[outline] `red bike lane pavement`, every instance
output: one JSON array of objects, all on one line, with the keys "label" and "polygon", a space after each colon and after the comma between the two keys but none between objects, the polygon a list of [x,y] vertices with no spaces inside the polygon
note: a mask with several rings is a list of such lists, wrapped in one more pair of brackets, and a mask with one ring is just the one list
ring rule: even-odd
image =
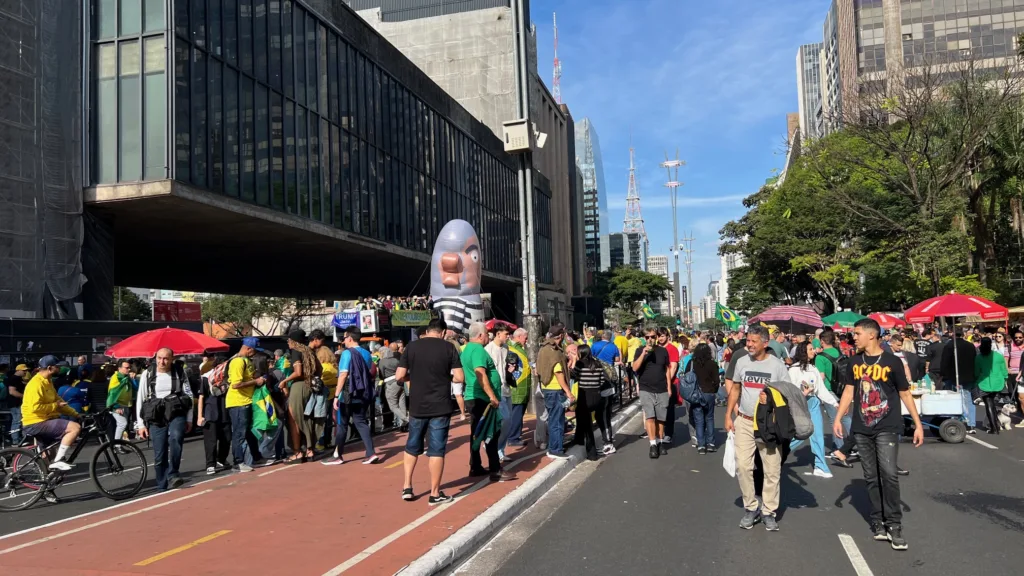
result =
[{"label": "red bike lane pavement", "polygon": [[[387,457],[378,465],[361,465],[362,444],[349,444],[346,464],[329,467],[314,463],[267,468],[244,474],[232,474],[0,540],[0,572],[22,576],[124,574],[207,575],[254,574],[285,571],[295,575],[346,574],[391,575],[457,531],[550,462],[532,446],[508,450],[506,466],[519,476],[514,482],[492,483],[486,478],[469,478],[469,425],[453,420],[442,489],[456,498],[452,503],[435,507],[428,506],[429,475],[426,458],[421,456],[414,478],[417,501],[402,501],[404,434],[384,434],[374,439],[378,451]],[[527,421],[524,439],[531,440],[535,421]]]}]

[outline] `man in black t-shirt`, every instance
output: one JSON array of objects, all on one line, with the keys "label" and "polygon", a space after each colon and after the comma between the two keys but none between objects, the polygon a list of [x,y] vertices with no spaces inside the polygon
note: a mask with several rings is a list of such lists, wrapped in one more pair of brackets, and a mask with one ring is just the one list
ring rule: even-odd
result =
[{"label": "man in black t-shirt", "polygon": [[843,392],[833,430],[836,436],[843,436],[841,417],[853,409],[852,430],[861,459],[865,481],[871,505],[871,527],[875,540],[889,540],[894,550],[905,550],[909,547],[902,535],[902,516],[897,463],[899,436],[904,427],[900,403],[905,405],[915,425],[913,440],[915,447],[923,444],[923,429],[910,389],[902,361],[891,353],[883,351],[879,340],[880,328],[874,320],[867,318],[856,323],[853,329],[858,352],[851,360],[846,379],[851,383]]},{"label": "man in black t-shirt", "polygon": [[940,338],[939,334],[930,328],[924,333],[929,342],[925,354],[925,370],[937,390],[943,389],[943,382],[941,372],[942,356],[945,344]]},{"label": "man in black t-shirt", "polygon": [[451,343],[443,339],[447,326],[443,319],[436,318],[431,320],[424,335],[407,346],[399,361],[395,376],[398,382],[409,381],[409,430],[404,457],[404,468],[405,476],[402,496],[403,500],[412,501],[415,497],[412,487],[412,477],[419,457],[423,452],[426,443],[431,480],[429,505],[441,504],[452,499],[440,490],[442,474],[452,411],[452,383],[463,383],[465,380],[458,349]]},{"label": "man in black t-shirt", "polygon": [[662,454],[667,454],[667,446],[664,442],[665,423],[667,416],[667,410],[671,388],[670,384],[672,377],[667,349],[657,345],[658,332],[652,328],[645,332],[646,346],[637,350],[632,361],[632,367],[638,378],[639,397],[645,420],[645,427],[650,443],[650,458],[655,459]]},{"label": "man in black t-shirt", "polygon": [[928,348],[931,343],[931,335],[934,334],[934,330],[930,328],[926,328],[923,333],[922,336],[914,341],[914,344],[917,355],[921,358],[923,362],[927,362],[928,352]]}]

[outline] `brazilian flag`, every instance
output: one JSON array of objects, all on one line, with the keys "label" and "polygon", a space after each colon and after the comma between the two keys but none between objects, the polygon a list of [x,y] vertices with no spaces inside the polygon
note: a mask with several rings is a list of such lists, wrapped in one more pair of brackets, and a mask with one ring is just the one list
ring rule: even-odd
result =
[{"label": "brazilian flag", "polygon": [[716,303],[716,308],[715,315],[718,320],[722,322],[731,330],[735,330],[739,328],[741,324],[741,322],[735,312],[728,308],[721,305],[721,303]]},{"label": "brazilian flag", "polygon": [[648,303],[644,303],[641,309],[641,311],[645,319],[651,320],[655,318],[657,315],[650,306]]}]

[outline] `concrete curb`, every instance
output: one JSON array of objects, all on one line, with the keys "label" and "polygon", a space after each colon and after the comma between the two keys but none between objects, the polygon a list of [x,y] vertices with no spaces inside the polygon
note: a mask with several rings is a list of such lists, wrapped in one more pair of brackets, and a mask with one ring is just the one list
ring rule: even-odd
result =
[{"label": "concrete curb", "polygon": [[[585,459],[585,450],[583,446],[575,446],[569,450],[569,459],[551,463],[489,508],[464,527],[398,572],[395,576],[432,576],[449,568],[475,551],[537,500]],[[634,401],[613,417],[612,428],[617,432],[634,415],[639,411],[639,403]]]}]

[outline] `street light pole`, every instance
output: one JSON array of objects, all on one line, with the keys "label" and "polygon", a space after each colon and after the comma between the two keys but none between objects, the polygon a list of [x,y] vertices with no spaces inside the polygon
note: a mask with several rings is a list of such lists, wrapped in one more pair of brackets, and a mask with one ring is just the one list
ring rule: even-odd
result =
[{"label": "street light pole", "polygon": [[[679,153],[677,148],[675,160],[670,160],[666,150],[665,161],[660,165],[666,168],[667,174],[667,181],[665,185],[670,191],[672,213],[673,231],[674,279],[673,291],[677,303],[682,303],[682,293],[680,281],[679,245],[677,223],[677,196],[678,188],[683,185],[678,178],[679,167],[684,166],[685,162],[679,159]],[[681,325],[684,320],[684,308],[679,305],[678,316]]]}]

